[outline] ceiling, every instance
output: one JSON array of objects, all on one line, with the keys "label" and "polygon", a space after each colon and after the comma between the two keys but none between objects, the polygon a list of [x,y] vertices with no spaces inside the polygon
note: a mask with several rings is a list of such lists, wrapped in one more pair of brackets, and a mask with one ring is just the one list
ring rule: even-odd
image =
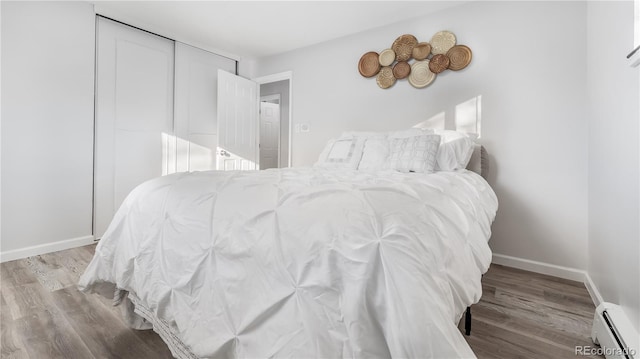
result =
[{"label": "ceiling", "polygon": [[386,25],[421,16],[464,3],[469,1],[93,1],[97,13],[170,38],[238,59],[242,57],[261,57],[285,52]]}]

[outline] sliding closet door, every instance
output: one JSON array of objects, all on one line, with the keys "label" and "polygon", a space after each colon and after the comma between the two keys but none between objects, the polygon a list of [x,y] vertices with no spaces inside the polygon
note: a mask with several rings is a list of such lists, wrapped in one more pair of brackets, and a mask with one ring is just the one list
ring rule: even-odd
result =
[{"label": "sliding closet door", "polygon": [[175,67],[175,134],[177,138],[177,171],[193,171],[212,170],[216,168],[217,127],[217,98],[218,68],[230,72],[235,72],[236,61],[210,52],[177,42],[176,46]]},{"label": "sliding closet door", "polygon": [[135,186],[149,179],[175,171],[175,139],[173,132],[174,42],[100,17],[97,24],[96,113],[94,216],[94,237],[100,238],[124,199]]}]

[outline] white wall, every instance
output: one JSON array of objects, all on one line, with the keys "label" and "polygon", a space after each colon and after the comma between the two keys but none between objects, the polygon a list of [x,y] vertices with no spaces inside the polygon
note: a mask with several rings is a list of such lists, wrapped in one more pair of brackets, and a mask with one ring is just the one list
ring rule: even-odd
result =
[{"label": "white wall", "polygon": [[2,92],[1,207],[1,261],[65,248],[92,241],[92,227],[93,116],[94,64],[94,26],[95,16],[92,5],[84,2],[2,2],[2,8],[2,74]]},{"label": "white wall", "polygon": [[638,105],[640,98],[638,68],[631,68],[624,57],[633,49],[633,2],[595,2],[588,2],[588,79],[589,165],[589,250],[588,273],[604,300],[622,305],[635,327],[640,332],[640,233],[638,219],[640,215],[639,204],[639,112]]},{"label": "white wall", "polygon": [[[293,133],[293,166],[312,165],[326,141],[346,130],[390,130],[410,127],[442,111],[446,112],[448,125],[452,125],[455,105],[477,96],[482,96],[482,141],[486,146],[493,160],[489,181],[498,195],[500,205],[490,244],[495,253],[581,270],[587,269],[587,123],[584,105],[586,96],[586,2],[473,2],[408,22],[385,27],[272,57],[259,59],[255,63],[255,76],[292,70],[295,81],[292,107],[294,124],[309,123],[310,133]],[[374,79],[361,78],[357,69],[359,57],[368,50],[380,51],[390,46],[397,36],[407,33],[416,35],[420,41],[429,41],[433,33],[446,29],[456,34],[460,43],[468,45],[473,50],[473,61],[466,70],[441,74],[430,87],[416,90],[403,80],[388,90],[378,88]]]}]

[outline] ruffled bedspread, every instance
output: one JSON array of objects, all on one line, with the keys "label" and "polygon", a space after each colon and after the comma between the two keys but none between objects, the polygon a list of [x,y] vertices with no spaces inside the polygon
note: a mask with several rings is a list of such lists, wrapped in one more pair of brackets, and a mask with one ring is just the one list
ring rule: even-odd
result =
[{"label": "ruffled bedspread", "polygon": [[494,193],[482,177],[469,171],[422,174],[389,172],[365,173],[354,171],[300,168],[261,171],[180,173],[154,179],[137,187],[125,200],[96,249],[95,255],[78,284],[83,291],[91,291],[105,283],[114,283],[118,288],[128,291],[145,310],[147,319],[163,322],[166,330],[196,357],[217,358],[461,358],[475,357],[456,325],[466,307],[481,297],[481,275],[488,269],[492,255],[487,243],[498,204]]}]

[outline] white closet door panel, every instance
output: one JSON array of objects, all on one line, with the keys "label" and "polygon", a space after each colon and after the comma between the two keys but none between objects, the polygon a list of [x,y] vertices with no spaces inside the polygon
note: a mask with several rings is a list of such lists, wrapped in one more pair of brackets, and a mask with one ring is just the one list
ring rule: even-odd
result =
[{"label": "white closet door panel", "polygon": [[160,51],[152,46],[145,44],[133,43],[125,40],[116,42],[115,84],[114,94],[116,107],[115,117],[117,130],[142,131],[157,131],[169,133],[173,132],[173,123],[172,108],[173,96],[172,92],[173,84],[173,55],[167,52],[172,51],[172,47],[165,48]]},{"label": "white closet door panel", "polygon": [[189,133],[216,133],[216,118],[217,76],[213,75],[217,73],[217,68],[206,63],[206,61],[200,61],[192,58],[190,61],[187,76],[180,80],[188,81],[188,108],[189,112],[187,125]]},{"label": "white closet door panel", "polygon": [[148,179],[175,171],[175,138],[173,132],[173,112],[174,42],[100,17],[97,28],[97,54],[96,121],[94,211],[94,236],[100,238],[125,197],[134,187]]},{"label": "white closet door panel", "polygon": [[190,170],[190,160],[189,162],[190,154],[190,143],[189,139],[183,138],[177,135],[176,140],[176,172],[186,172]]},{"label": "white closet door panel", "polygon": [[211,170],[216,168],[216,156],[215,149],[217,145],[217,135],[215,134],[208,135],[204,134],[197,134],[189,136],[189,147],[190,151],[189,160],[189,171],[202,171]]},{"label": "white closet door panel", "polygon": [[175,128],[177,139],[177,171],[183,171],[208,170],[215,169],[215,161],[211,162],[209,158],[215,159],[215,153],[217,145],[217,95],[218,69],[234,72],[236,61],[181,43],[176,43],[176,62],[175,105]]},{"label": "white closet door panel", "polygon": [[[115,139],[114,179],[114,203],[121,203],[133,188],[139,184],[149,179],[149,175],[153,172],[154,177],[160,176],[165,164],[163,163],[164,157],[163,151],[157,150],[163,147],[162,138],[155,133],[143,131],[137,132],[123,131],[119,131]],[[144,170],[139,170],[142,164],[145,168]]]}]

